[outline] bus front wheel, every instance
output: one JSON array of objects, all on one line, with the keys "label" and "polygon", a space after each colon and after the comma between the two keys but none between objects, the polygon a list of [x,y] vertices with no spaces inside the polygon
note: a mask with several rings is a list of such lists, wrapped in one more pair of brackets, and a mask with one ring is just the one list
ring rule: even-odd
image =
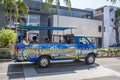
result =
[{"label": "bus front wheel", "polygon": [[95,61],[95,55],[93,54],[88,54],[88,55],[85,59],[86,64],[93,64]]}]

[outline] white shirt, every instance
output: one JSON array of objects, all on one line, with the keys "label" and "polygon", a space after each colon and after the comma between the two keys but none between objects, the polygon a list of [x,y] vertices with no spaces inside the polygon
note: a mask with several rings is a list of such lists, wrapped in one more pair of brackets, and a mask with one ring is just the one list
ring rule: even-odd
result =
[{"label": "white shirt", "polygon": [[24,40],[23,39],[23,44],[27,46],[29,43],[28,41]]}]

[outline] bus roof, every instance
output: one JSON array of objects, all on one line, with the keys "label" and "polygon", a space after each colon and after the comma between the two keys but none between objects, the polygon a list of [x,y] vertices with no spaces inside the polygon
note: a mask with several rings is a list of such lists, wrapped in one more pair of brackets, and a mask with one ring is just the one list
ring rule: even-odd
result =
[{"label": "bus roof", "polygon": [[70,29],[74,29],[76,28],[70,27],[59,27],[47,26],[21,26],[20,29],[27,30],[65,30]]}]

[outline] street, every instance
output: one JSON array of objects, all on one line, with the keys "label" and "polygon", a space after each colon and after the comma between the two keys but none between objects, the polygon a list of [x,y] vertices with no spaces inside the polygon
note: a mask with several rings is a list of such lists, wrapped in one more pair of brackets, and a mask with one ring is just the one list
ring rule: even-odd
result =
[{"label": "street", "polygon": [[95,63],[91,65],[87,65],[83,62],[76,62],[60,63],[53,63],[47,68],[40,68],[34,64],[28,63],[17,63],[10,61],[0,61],[0,80],[57,80],[55,79],[60,80],[120,80],[120,57],[114,57],[110,58],[97,58]]}]

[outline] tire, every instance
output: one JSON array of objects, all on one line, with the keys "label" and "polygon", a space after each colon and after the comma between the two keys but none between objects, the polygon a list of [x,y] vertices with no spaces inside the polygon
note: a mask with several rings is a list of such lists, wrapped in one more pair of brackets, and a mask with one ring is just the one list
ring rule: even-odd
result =
[{"label": "tire", "polygon": [[50,62],[50,58],[47,56],[41,56],[38,61],[37,64],[39,67],[44,68],[49,66]]},{"label": "tire", "polygon": [[95,55],[93,54],[88,54],[88,55],[85,59],[86,64],[93,64],[95,61]]}]

